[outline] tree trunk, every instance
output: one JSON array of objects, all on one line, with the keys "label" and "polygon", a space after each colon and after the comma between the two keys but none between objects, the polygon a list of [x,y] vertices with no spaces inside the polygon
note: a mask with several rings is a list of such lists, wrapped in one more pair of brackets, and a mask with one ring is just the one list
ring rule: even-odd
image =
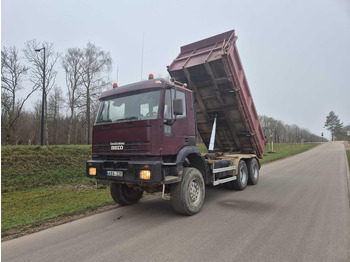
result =
[{"label": "tree trunk", "polygon": [[71,136],[72,128],[72,118],[70,118],[69,124],[68,135],[67,144],[70,145]]},{"label": "tree trunk", "polygon": [[90,142],[90,91],[88,87],[87,92],[87,113],[86,111],[87,115],[87,143],[89,146]]},{"label": "tree trunk", "polygon": [[75,138],[76,142],[74,143],[78,144],[78,121],[76,121],[75,128]]},{"label": "tree trunk", "polygon": [[71,142],[71,135],[72,131],[73,123],[74,110],[75,109],[71,108],[71,114],[69,122],[68,138],[68,144],[72,143]]},{"label": "tree trunk", "polygon": [[45,100],[44,98],[45,104],[45,110],[44,108],[45,112],[44,116],[45,122],[44,126],[45,140],[46,142],[43,144],[49,145],[48,127],[48,123],[47,119],[48,121],[47,110],[48,109],[46,95],[45,93]]}]

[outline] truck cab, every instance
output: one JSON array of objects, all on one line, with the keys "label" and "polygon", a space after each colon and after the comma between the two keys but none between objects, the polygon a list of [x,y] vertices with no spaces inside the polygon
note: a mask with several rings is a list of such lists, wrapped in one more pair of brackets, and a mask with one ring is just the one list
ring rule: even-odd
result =
[{"label": "truck cab", "polygon": [[[100,98],[100,105],[95,124],[93,128],[93,147],[92,152],[94,156],[101,158],[106,156],[111,157],[146,156],[175,156],[182,147],[191,145],[195,146],[196,136],[194,116],[193,99],[191,90],[185,88],[168,82],[162,79],[152,79],[127,86],[114,88],[103,93]],[[174,112],[174,101],[181,104],[181,112]]]},{"label": "truck cab", "polygon": [[92,149],[92,160],[87,162],[87,176],[103,180],[109,180],[113,182],[128,186],[129,191],[146,191],[150,192],[159,191],[162,185],[178,181],[183,171],[183,162],[188,155],[193,154],[198,158],[202,158],[196,144],[196,136],[195,115],[192,91],[183,86],[161,79],[152,79],[145,81],[112,89],[102,93],[100,99],[100,105],[93,130]]}]

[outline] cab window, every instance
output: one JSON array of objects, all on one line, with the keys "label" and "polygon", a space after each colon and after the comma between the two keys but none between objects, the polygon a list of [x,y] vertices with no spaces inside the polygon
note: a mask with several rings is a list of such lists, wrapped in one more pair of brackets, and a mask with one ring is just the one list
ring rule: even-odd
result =
[{"label": "cab window", "polygon": [[184,92],[177,90],[176,93],[176,98],[175,95],[175,91],[174,89],[168,90],[170,89],[166,90],[164,108],[164,119],[171,119],[175,118],[175,115],[173,113],[173,109],[172,102],[175,98],[178,99],[182,99],[183,101],[183,110],[184,114],[182,115],[177,116],[177,120],[179,118],[183,118],[187,116],[186,107],[186,96]]}]

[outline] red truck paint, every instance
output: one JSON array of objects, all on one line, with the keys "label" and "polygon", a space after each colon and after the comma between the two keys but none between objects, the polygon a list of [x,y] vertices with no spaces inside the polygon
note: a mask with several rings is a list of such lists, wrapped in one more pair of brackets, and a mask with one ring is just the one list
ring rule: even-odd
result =
[{"label": "red truck paint", "polygon": [[259,158],[263,157],[265,146],[265,139],[255,107],[244,71],[237,49],[235,31],[234,30],[215,36],[181,47],[181,52],[178,56],[168,68],[170,75],[180,82],[188,83],[191,88],[195,90],[197,101],[197,105],[198,131],[207,147],[209,146],[211,126],[213,122],[215,115],[218,115],[217,136],[217,150],[223,152],[255,153]]}]

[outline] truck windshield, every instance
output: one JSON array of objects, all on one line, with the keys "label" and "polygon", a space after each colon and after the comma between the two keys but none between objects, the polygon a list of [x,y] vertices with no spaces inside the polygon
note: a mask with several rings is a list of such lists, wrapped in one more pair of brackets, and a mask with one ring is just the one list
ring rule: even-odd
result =
[{"label": "truck windshield", "polygon": [[108,123],[113,123],[117,122],[137,120],[150,119],[156,119],[158,116],[160,96],[160,90],[156,90],[158,91],[154,91],[126,96],[103,101],[101,101],[95,124]]}]

